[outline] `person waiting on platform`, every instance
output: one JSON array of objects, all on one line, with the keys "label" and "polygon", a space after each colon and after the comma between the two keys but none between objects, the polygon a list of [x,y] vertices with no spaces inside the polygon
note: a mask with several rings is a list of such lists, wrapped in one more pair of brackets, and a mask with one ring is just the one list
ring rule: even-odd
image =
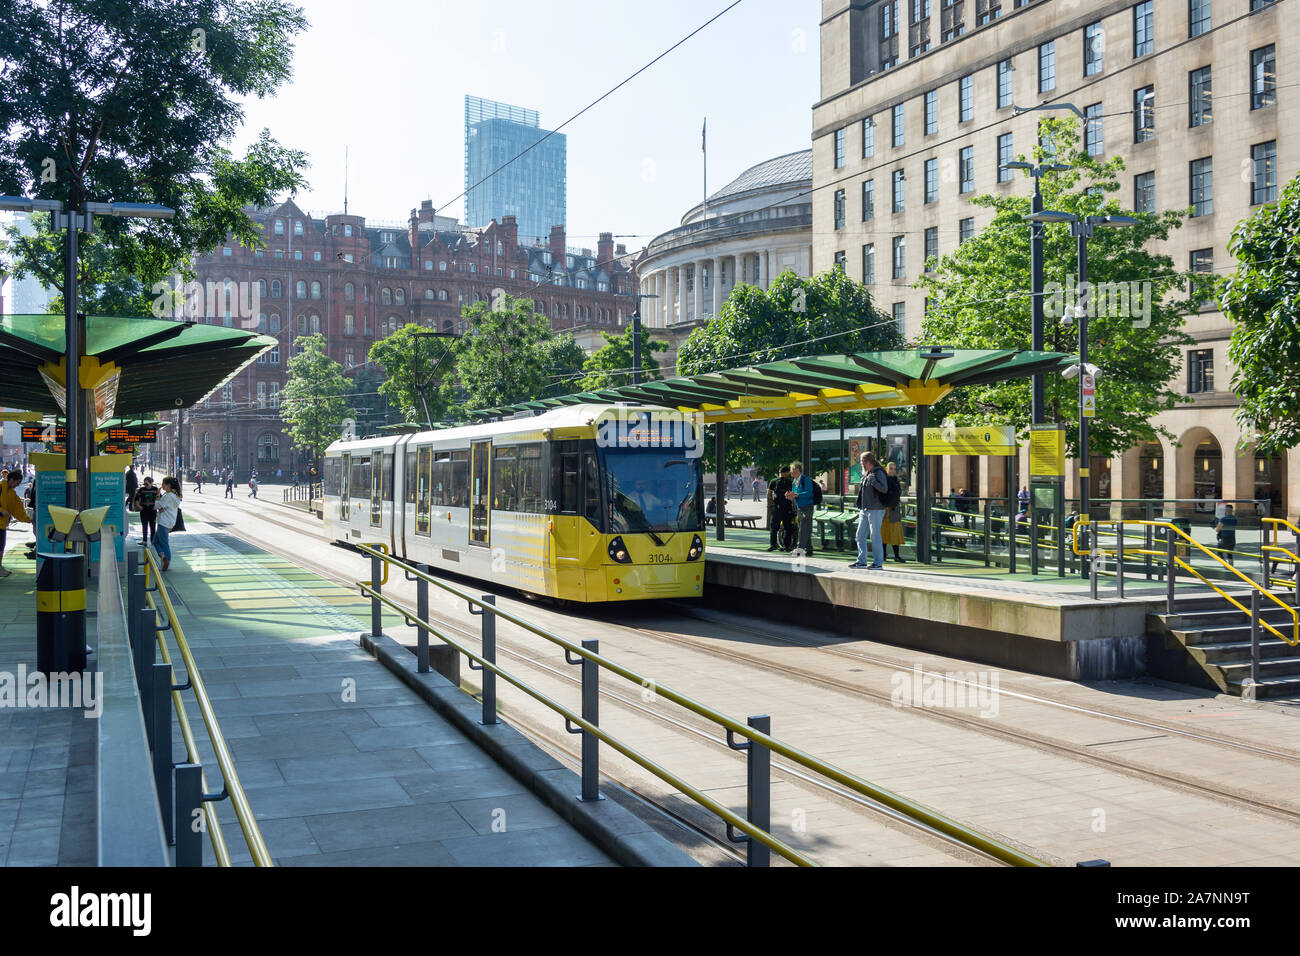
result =
[{"label": "person waiting on platform", "polygon": [[789,465],[782,465],[779,470],[779,476],[771,481],[768,488],[768,515],[770,538],[769,552],[779,550],[790,551],[794,548],[795,532],[795,513],[793,504],[786,498],[786,493],[791,490],[792,482]]},{"label": "person waiting on platform", "polygon": [[11,522],[16,520],[22,523],[31,523],[32,519],[28,514],[15,490],[23,478],[22,470],[15,466],[0,478],[0,578],[7,577],[13,572],[3,567],[3,563],[6,534]]},{"label": "person waiting on platform", "polygon": [[881,528],[882,546],[892,547],[895,562],[906,563],[900,553],[900,547],[905,544],[902,520],[901,497],[901,485],[897,476],[897,463],[890,461],[884,466],[889,490],[881,497],[886,509]]},{"label": "person waiting on platform", "polygon": [[812,556],[812,518],[815,501],[812,479],[803,474],[802,463],[796,461],[791,464],[792,485],[790,491],[786,492],[786,497],[794,506],[798,513],[798,528],[799,551],[806,556]]},{"label": "person waiting on platform", "polygon": [[1218,520],[1214,529],[1217,536],[1218,547],[1226,552],[1221,556],[1230,564],[1234,563],[1234,553],[1236,546],[1236,533],[1239,522],[1232,505],[1225,505],[1223,514]]},{"label": "person waiting on platform", "polygon": [[[857,501],[859,515],[856,539],[858,555],[856,561],[849,567],[859,569],[882,570],[884,566],[885,548],[883,537],[883,525],[887,507],[885,498],[889,490],[888,476],[873,453],[864,451],[860,457],[862,480],[859,489]],[[872,554],[871,564],[867,564],[867,542],[869,534]]]}]

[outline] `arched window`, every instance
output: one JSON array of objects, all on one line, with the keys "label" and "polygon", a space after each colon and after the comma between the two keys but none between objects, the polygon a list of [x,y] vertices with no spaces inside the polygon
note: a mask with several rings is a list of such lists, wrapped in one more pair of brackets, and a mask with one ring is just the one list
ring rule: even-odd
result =
[{"label": "arched window", "polygon": [[438,299],[441,301],[448,301],[448,293],[446,289],[439,289],[438,292]]},{"label": "arched window", "polygon": [[381,304],[392,304],[392,293],[390,289],[385,287],[380,290]]},{"label": "arched window", "polygon": [[345,285],[344,295],[345,301],[354,301],[355,297],[355,287],[353,283],[350,282]]},{"label": "arched window", "polygon": [[258,279],[258,291],[259,297],[267,297],[267,284],[265,279]]},{"label": "arched window", "polygon": [[273,280],[271,286],[271,298],[277,298],[281,297],[282,290],[280,280]]},{"label": "arched window", "polygon": [[321,299],[321,284],[317,281],[313,281],[311,284],[311,299]]},{"label": "arched window", "polygon": [[263,312],[258,314],[258,322],[257,329],[259,333],[266,333],[268,325],[266,313]]},{"label": "arched window", "polygon": [[294,236],[303,236],[303,224],[301,220],[294,220]]},{"label": "arched window", "polygon": [[430,300],[435,299],[435,291],[431,288],[426,288],[424,295],[425,299]]},{"label": "arched window", "polygon": [[272,313],[270,317],[270,327],[269,331],[273,334],[279,334],[281,327],[281,321],[279,313]]},{"label": "arched window", "polygon": [[211,446],[209,433],[204,432],[202,436],[202,462],[207,465],[211,460]]},{"label": "arched window", "polygon": [[276,218],[273,222],[273,231],[275,235],[284,235],[284,221]]},{"label": "arched window", "polygon": [[300,279],[296,284],[295,290],[297,299],[305,299],[307,295],[307,283]]},{"label": "arched window", "polygon": [[310,330],[313,334],[317,334],[321,332],[320,316],[313,314],[310,318]]},{"label": "arched window", "polygon": [[307,318],[305,314],[301,314],[297,316],[297,328],[299,334],[306,334],[307,328]]},{"label": "arched window", "polygon": [[439,271],[447,271],[447,265],[446,261],[439,261],[438,265]]},{"label": "arched window", "polygon": [[394,293],[395,299],[395,303],[399,305],[405,304],[405,291],[401,288],[397,288]]}]

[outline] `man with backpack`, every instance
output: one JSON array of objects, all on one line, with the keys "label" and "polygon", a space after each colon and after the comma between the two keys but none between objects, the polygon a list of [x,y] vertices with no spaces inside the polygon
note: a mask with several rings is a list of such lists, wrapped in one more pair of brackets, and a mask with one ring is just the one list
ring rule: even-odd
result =
[{"label": "man with backpack", "polygon": [[[882,530],[884,517],[887,509],[886,496],[889,491],[888,479],[876,456],[870,452],[864,452],[860,457],[862,479],[858,493],[857,506],[860,511],[856,535],[858,555],[857,560],[849,567],[857,569],[884,570],[885,549]],[[869,531],[873,563],[867,564],[867,537]]]},{"label": "man with backpack", "polygon": [[793,549],[794,531],[794,507],[785,495],[792,487],[789,465],[780,466],[778,477],[769,482],[768,495],[768,511],[770,538],[769,552],[778,550],[789,551]]},{"label": "man with backpack", "polygon": [[793,503],[798,513],[798,521],[799,549],[802,554],[809,557],[813,556],[812,541],[812,516],[816,501],[819,497],[820,489],[815,481],[803,474],[802,462],[793,462],[791,466],[792,478],[791,490],[785,493],[787,498]]}]

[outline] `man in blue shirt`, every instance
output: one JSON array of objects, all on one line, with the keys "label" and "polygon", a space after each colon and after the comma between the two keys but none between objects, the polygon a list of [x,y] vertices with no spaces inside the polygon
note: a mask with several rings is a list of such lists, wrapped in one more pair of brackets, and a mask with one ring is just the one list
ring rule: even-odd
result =
[{"label": "man in blue shirt", "polygon": [[1230,564],[1235,563],[1233,559],[1236,546],[1236,534],[1239,523],[1232,505],[1225,505],[1223,514],[1219,519],[1214,529],[1218,537],[1218,547],[1228,552],[1221,556]]},{"label": "man in blue shirt", "polygon": [[792,490],[786,493],[786,497],[793,503],[798,513],[799,550],[806,556],[812,556],[812,518],[814,507],[814,495],[811,478],[804,475],[801,462],[793,462],[791,466],[792,478]]}]

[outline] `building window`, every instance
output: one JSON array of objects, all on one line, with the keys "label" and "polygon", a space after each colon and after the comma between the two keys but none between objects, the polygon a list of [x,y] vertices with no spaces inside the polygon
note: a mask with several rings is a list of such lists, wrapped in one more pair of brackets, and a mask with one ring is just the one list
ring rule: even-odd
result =
[{"label": "building window", "polygon": [[924,232],[924,238],[925,256],[926,260],[925,267],[926,271],[931,271],[937,262],[939,254],[938,231],[938,227],[927,227]]},{"label": "building window", "polygon": [[1101,22],[1096,22],[1085,27],[1083,42],[1084,77],[1096,75],[1102,71],[1105,42]]},{"label": "building window", "polygon": [[278,440],[278,436],[272,433],[266,433],[261,436],[258,443],[258,461],[261,463],[273,463],[279,461],[278,448],[279,444]]},{"label": "building window", "polygon": [[903,104],[897,104],[892,109],[892,136],[891,143],[893,147],[900,147],[904,145],[904,108]]},{"label": "building window", "polygon": [[352,368],[355,364],[355,352],[353,348],[349,347],[344,350],[344,362],[345,368]]},{"label": "building window", "polygon": [[1273,105],[1276,101],[1276,91],[1275,47],[1271,44],[1251,52],[1251,106],[1252,110]]},{"label": "building window", "polygon": [[270,331],[273,335],[279,333],[281,328],[281,321],[279,313],[272,313],[270,317]]},{"label": "building window", "polygon": [[906,311],[905,302],[895,302],[892,307],[892,314],[897,330],[900,335],[905,335],[906,317]]},{"label": "building window", "polygon": [[846,131],[843,127],[834,132],[834,169],[842,168],[845,164],[845,147]]},{"label": "building window", "polygon": [[1013,95],[1012,79],[1013,69],[1011,60],[1007,59],[997,62],[997,108],[1004,108],[1012,105]]},{"label": "building window", "polygon": [[274,254],[275,258],[280,259],[284,258],[284,250],[280,249],[275,249]]},{"label": "building window", "polygon": [[273,231],[275,235],[283,235],[285,230],[283,220],[277,219],[273,221]]},{"label": "building window", "polygon": [[835,252],[834,257],[834,269],[844,272],[846,271],[846,254],[843,250]]},{"label": "building window", "polygon": [[271,284],[271,298],[281,298],[281,283],[277,280],[273,280]]},{"label": "building window", "polygon": [[1050,41],[1038,47],[1038,86],[1040,94],[1052,91],[1056,84],[1055,79],[1056,73],[1054,41]]},{"label": "building window", "polygon": [[209,433],[204,432],[202,436],[202,462],[207,465],[211,460],[211,451]]},{"label": "building window", "polygon": [[[1188,297],[1209,296],[1212,291],[1211,275],[1213,271],[1213,248],[1191,250],[1189,258],[1189,271],[1194,274],[1192,279],[1189,283]],[[1208,278],[1202,279],[1198,277],[1203,274]]]},{"label": "building window", "polygon": [[870,116],[862,121],[862,158],[871,158],[874,154],[874,134],[875,126],[874,121]]},{"label": "building window", "polygon": [[928,51],[931,45],[930,39],[929,20],[931,9],[931,0],[910,0],[911,6],[911,22],[909,46],[909,57],[916,57]]},{"label": "building window", "polygon": [[311,284],[311,299],[321,299],[321,284],[317,281],[313,281]]},{"label": "building window", "polygon": [[897,65],[898,61],[898,34],[900,29],[897,0],[887,0],[879,6],[879,32],[880,38],[879,51],[880,69],[887,69]]},{"label": "building window", "polygon": [[1134,58],[1148,55],[1154,52],[1153,0],[1146,0],[1133,8],[1134,39]]},{"label": "building window", "polygon": [[232,249],[228,246],[224,246],[226,247],[222,247],[222,252],[223,256],[232,256],[233,254]]},{"label": "building window", "polygon": [[1213,349],[1198,349],[1188,351],[1188,394],[1196,394],[1214,391]]},{"label": "building window", "polygon": [[320,318],[317,314],[310,317],[310,325],[312,334],[319,334],[321,330]]},{"label": "building window", "polygon": [[840,229],[844,228],[846,219],[846,202],[844,189],[835,190],[834,199],[834,229]]},{"label": "building window", "polygon": [[270,382],[270,389],[269,400],[272,408],[278,408],[280,404],[279,396],[278,393],[280,389],[279,383],[275,382]]},{"label": "building window", "polygon": [[928,204],[936,201],[938,192],[938,175],[937,158],[930,158],[925,161],[924,168],[924,203]]},{"label": "building window", "polygon": [[278,343],[277,345],[272,346],[269,353],[269,364],[274,365],[280,365],[280,348]]},{"label": "building window", "polygon": [[1252,146],[1252,205],[1275,201],[1277,197],[1277,167],[1276,140]]},{"label": "building window", "polygon": [[1013,177],[1013,170],[1007,168],[1007,164],[1014,161],[1012,133],[998,135],[997,142],[997,160],[998,164],[997,179],[999,183],[1011,181]]},{"label": "building window", "polygon": [[938,92],[933,90],[924,94],[924,132],[927,136],[937,133],[938,127]]},{"label": "building window", "polygon": [[862,222],[870,221],[874,219],[874,180],[868,179],[862,183]]},{"label": "building window", "polygon": [[1134,210],[1140,213],[1155,213],[1155,195],[1154,172],[1150,171],[1136,175],[1134,179],[1135,186],[1134,201]]},{"label": "building window", "polygon": [[448,301],[448,293],[446,289],[439,289],[438,292],[438,301]]},{"label": "building window", "polygon": [[1104,150],[1102,119],[1102,103],[1097,103],[1085,107],[1085,131],[1084,135],[1085,149],[1089,156],[1101,156]]},{"label": "building window", "polygon": [[295,220],[293,232],[294,236],[303,236],[303,224],[301,220]]},{"label": "building window", "polygon": [[905,207],[905,176],[903,170],[895,170],[892,175],[892,212],[897,213],[902,212]]},{"label": "building window", "polygon": [[959,222],[959,245],[974,237],[974,217],[963,218]]},{"label": "building window", "polygon": [[1146,142],[1154,139],[1155,131],[1155,99],[1154,86],[1148,85],[1134,91],[1133,98],[1134,122],[1134,143]]},{"label": "building window", "polygon": [[896,280],[904,279],[906,275],[905,261],[906,245],[906,235],[894,236],[892,242],[892,278]]},{"label": "building window", "polygon": [[307,296],[307,283],[300,279],[296,284],[295,288],[296,298],[301,299],[305,299]]},{"label": "building window", "polygon": [[959,83],[959,122],[966,122],[973,119],[973,76],[968,75],[960,78]]},{"label": "building window", "polygon": [[405,289],[399,288],[394,290],[394,300],[397,305],[405,305]]},{"label": "building window", "polygon": [[355,335],[355,325],[354,314],[350,313],[345,313],[344,320],[344,335]]},{"label": "building window", "polygon": [[1271,6],[1275,3],[1275,0],[1251,0],[1251,12],[1253,12],[1264,9]]},{"label": "building window", "polygon": [[1213,207],[1212,158],[1204,157],[1190,162],[1189,167],[1190,189],[1189,201],[1192,208],[1191,216],[1196,217],[1212,214]]},{"label": "building window", "polygon": [[257,406],[260,408],[264,408],[266,404],[266,381],[260,381],[256,383]]},{"label": "building window", "polygon": [[1211,27],[1211,0],[1189,0],[1189,37],[1197,37],[1207,32]]},{"label": "building window", "polygon": [[381,304],[390,305],[392,304],[392,290],[386,287],[380,290],[380,298]]},{"label": "building window", "polygon": [[974,175],[973,146],[961,147],[959,154],[959,193],[974,191]]},{"label": "building window", "polygon": [[976,0],[976,21],[977,25],[983,25],[991,22],[1000,17],[1001,11],[1001,0]]},{"label": "building window", "polygon": [[298,250],[294,250],[294,259],[300,261],[301,261],[303,257],[303,253],[301,249],[296,249]]},{"label": "building window", "polygon": [[862,259],[863,277],[862,282],[867,285],[872,285],[876,282],[875,273],[875,264],[874,243],[871,243],[862,245]]},{"label": "building window", "polygon": [[963,16],[965,0],[942,0],[941,23],[941,32],[942,41],[946,42],[964,34],[964,23]]},{"label": "building window", "polygon": [[1213,118],[1212,97],[1212,74],[1210,65],[1189,72],[1189,127],[1197,127],[1210,124]]}]

